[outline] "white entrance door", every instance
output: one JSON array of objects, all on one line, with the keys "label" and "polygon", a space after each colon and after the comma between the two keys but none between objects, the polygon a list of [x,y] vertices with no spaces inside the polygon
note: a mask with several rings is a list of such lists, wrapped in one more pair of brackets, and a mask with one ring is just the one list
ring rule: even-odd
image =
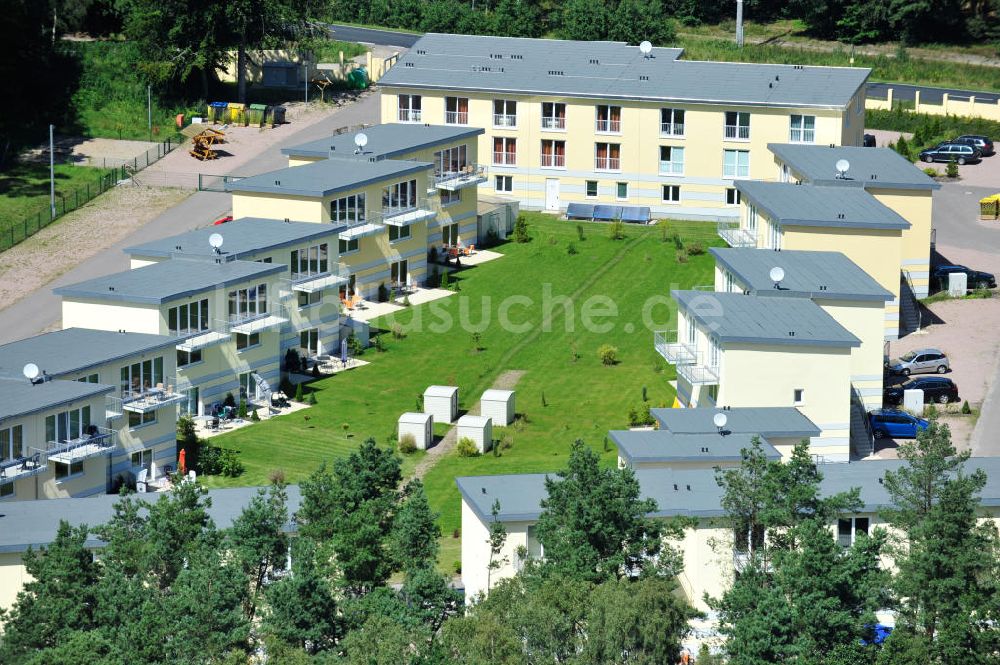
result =
[{"label": "white entrance door", "polygon": [[549,211],[560,211],[560,182],[558,178],[547,178],[545,190],[545,209]]}]

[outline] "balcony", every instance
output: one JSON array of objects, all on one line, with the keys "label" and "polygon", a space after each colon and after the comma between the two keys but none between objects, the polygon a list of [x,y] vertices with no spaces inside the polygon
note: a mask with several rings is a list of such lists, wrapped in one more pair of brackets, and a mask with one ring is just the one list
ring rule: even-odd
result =
[{"label": "balcony", "polygon": [[516,114],[495,114],[493,116],[493,124],[494,128],[509,129],[513,129],[517,127],[517,118]]},{"label": "balcony", "polygon": [[476,164],[466,164],[455,170],[448,170],[435,173],[434,180],[436,188],[448,191],[455,191],[484,183],[487,179],[485,166]]},{"label": "balcony", "polygon": [[724,125],[724,138],[730,140],[749,140],[750,129],[748,125]]},{"label": "balcony", "polygon": [[468,125],[468,112],[454,111],[447,111],[445,114],[445,123],[455,125]]},{"label": "balcony", "polygon": [[312,293],[325,289],[340,286],[348,283],[350,272],[344,263],[333,263],[328,271],[309,274],[301,273],[292,273],[290,281],[291,292]]},{"label": "balcony", "polygon": [[542,117],[541,122],[541,126],[543,130],[558,131],[565,131],[566,127],[566,122],[565,117]]},{"label": "balcony", "polygon": [[750,231],[743,228],[739,222],[723,221],[717,222],[717,233],[730,247],[737,248],[755,248],[757,244],[756,235]]},{"label": "balcony", "polygon": [[660,131],[661,136],[675,136],[679,137],[684,135],[684,123],[668,123],[661,122]]},{"label": "balcony", "polygon": [[542,153],[540,156],[540,166],[543,168],[565,168],[565,155],[549,154]]},{"label": "balcony", "polygon": [[175,377],[161,377],[161,382],[151,385],[136,386],[122,391],[121,401],[122,407],[125,411],[136,413],[147,413],[169,405],[175,404],[185,399],[185,396],[175,389],[176,382]]},{"label": "balcony", "polygon": [[693,362],[689,364],[677,365],[676,369],[678,377],[682,378],[691,385],[719,385],[719,367],[707,365],[702,362]]},{"label": "balcony", "polygon": [[124,408],[122,398],[111,395],[107,395],[105,398],[105,416],[106,420],[114,420],[123,416],[124,414]]},{"label": "balcony", "polygon": [[405,122],[420,123],[422,116],[421,109],[409,109],[399,108],[398,117],[399,122]]},{"label": "balcony", "polygon": [[677,331],[663,331],[659,332],[654,332],[654,348],[662,357],[670,363],[676,365],[683,365],[695,362],[696,358],[695,348],[690,344],[668,341],[677,338]]},{"label": "balcony", "polygon": [[115,432],[108,428],[92,426],[91,433],[74,439],[58,442],[48,442],[46,452],[47,460],[68,464],[81,461],[90,458],[110,454],[115,446]]},{"label": "balcony", "polygon": [[381,212],[374,214],[372,221],[379,224],[400,227],[431,219],[435,217],[437,213],[422,195],[411,202],[383,205]]},{"label": "balcony", "polygon": [[599,118],[596,120],[595,127],[596,131],[600,133],[621,133],[621,123],[620,119],[603,119]]},{"label": "balcony", "polygon": [[289,320],[284,306],[276,303],[268,303],[266,311],[243,312],[236,314],[230,314],[226,323],[230,333],[242,334],[247,335],[261,332],[280,327]]},{"label": "balcony", "polygon": [[516,152],[493,152],[493,165],[516,166]]},{"label": "balcony", "polygon": [[616,157],[595,157],[595,170],[601,170],[620,171],[620,158]]},{"label": "balcony", "polygon": [[230,335],[224,328],[224,326],[214,326],[206,330],[192,331],[185,333],[177,333],[187,338],[175,345],[176,350],[190,353],[196,351],[213,346],[225,343],[231,339]]},{"label": "balcony", "polygon": [[0,483],[6,483],[36,475],[45,471],[47,467],[47,462],[39,451],[32,454],[19,456],[12,459],[7,459],[0,461]]}]

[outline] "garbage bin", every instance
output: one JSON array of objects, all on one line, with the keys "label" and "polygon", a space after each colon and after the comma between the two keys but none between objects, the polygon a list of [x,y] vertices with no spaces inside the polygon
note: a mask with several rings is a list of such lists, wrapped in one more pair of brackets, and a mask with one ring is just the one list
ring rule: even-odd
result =
[{"label": "garbage bin", "polygon": [[366,70],[363,68],[359,68],[350,72],[346,77],[348,86],[350,89],[359,90],[365,90],[368,86],[368,78]]},{"label": "garbage bin", "polygon": [[247,121],[249,125],[260,127],[264,125],[267,106],[263,104],[250,104],[247,116]]},{"label": "garbage bin", "polygon": [[246,105],[242,103],[228,103],[229,115],[229,122],[234,125],[243,125],[246,121]]},{"label": "garbage bin", "polygon": [[207,116],[208,120],[213,123],[226,122],[226,110],[229,103],[223,102],[213,102],[208,105]]},{"label": "garbage bin", "polygon": [[980,220],[997,220],[1000,211],[1000,194],[995,194],[986,197],[980,200]]},{"label": "garbage bin", "polygon": [[272,126],[286,123],[285,116],[286,112],[286,108],[282,106],[274,106],[272,112]]}]

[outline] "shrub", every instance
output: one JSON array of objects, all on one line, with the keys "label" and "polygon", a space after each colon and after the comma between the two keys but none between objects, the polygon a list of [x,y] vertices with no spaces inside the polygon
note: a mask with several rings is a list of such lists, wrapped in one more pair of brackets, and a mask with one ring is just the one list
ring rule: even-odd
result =
[{"label": "shrub", "polygon": [[239,404],[238,413],[238,417],[245,420],[248,416],[248,409],[247,400],[241,399]]},{"label": "shrub", "polygon": [[647,403],[648,399],[647,392],[647,387],[643,385],[642,390],[642,401]]},{"label": "shrub", "polygon": [[291,382],[288,377],[282,377],[279,387],[280,391],[284,393],[286,397],[295,394],[295,386]]},{"label": "shrub", "polygon": [[611,449],[608,437],[604,435],[603,440],[603,451],[608,453]]},{"label": "shrub", "polygon": [[617,357],[618,351],[617,347],[615,347],[609,344],[604,344],[599,347],[598,352],[599,357],[603,365],[608,366],[612,366],[618,363]]},{"label": "shrub", "polygon": [[260,422],[260,418],[256,409],[255,409],[250,412],[250,418],[249,418],[251,422]]},{"label": "shrub", "polygon": [[432,288],[436,288],[440,286],[441,278],[440,272],[436,264],[432,269],[430,277],[427,281],[427,287]]},{"label": "shrub", "polygon": [[389,293],[387,288],[384,283],[380,283],[377,292],[377,296],[378,302],[383,303],[389,301]]},{"label": "shrub", "polygon": [[284,485],[286,482],[286,478],[284,470],[279,468],[271,470],[268,475],[269,483],[273,485]]},{"label": "shrub", "polygon": [[304,397],[303,384],[299,382],[296,386],[295,390],[294,401],[302,403],[304,401]]},{"label": "shrub", "polygon": [[675,249],[680,250],[684,250],[684,244],[678,232],[674,232],[672,236],[673,244],[674,242]]},{"label": "shrub", "polygon": [[234,395],[229,391],[224,398],[223,405],[227,407],[231,407],[235,408],[236,402]]},{"label": "shrub", "polygon": [[407,455],[416,452],[417,448],[414,434],[406,433],[401,436],[398,443],[398,448],[401,453]]},{"label": "shrub", "polygon": [[544,391],[542,391],[541,394],[541,404],[543,407],[547,407],[547,402]]},{"label": "shrub", "polygon": [[661,242],[665,243],[671,240],[670,230],[668,224],[665,220],[657,223],[660,228],[661,238]]},{"label": "shrub", "polygon": [[399,340],[404,338],[405,334],[402,326],[399,322],[394,322],[391,326],[391,333],[394,339]]},{"label": "shrub", "polygon": [[221,462],[221,474],[227,477],[238,477],[244,472],[245,468],[239,459],[236,451],[229,449],[222,449]]},{"label": "shrub", "polygon": [[433,264],[437,262],[438,258],[438,250],[436,246],[432,246],[428,252],[428,263]]},{"label": "shrub", "polygon": [[522,215],[519,215],[515,222],[513,233],[514,240],[518,243],[526,243],[530,241],[530,237],[528,231],[528,226],[526,218]]},{"label": "shrub", "polygon": [[321,375],[318,364],[314,363],[311,369],[311,376],[314,378],[321,378],[322,375]]},{"label": "shrub", "polygon": [[631,408],[628,413],[628,423],[630,427],[638,427],[649,426],[653,424],[654,420],[650,413],[650,406],[647,402],[643,402],[637,407]]},{"label": "shrub", "polygon": [[924,173],[930,177],[935,178],[940,175],[936,169],[932,167],[927,167],[923,169]]},{"label": "shrub", "polygon": [[285,371],[290,372],[295,372],[299,371],[300,365],[300,357],[298,352],[295,348],[290,348],[286,351],[285,358]]},{"label": "shrub", "polygon": [[306,399],[306,403],[311,406],[315,406],[317,403],[317,399],[315,391],[311,390],[308,394]]},{"label": "shrub", "polygon": [[408,295],[404,295],[404,297],[401,303],[402,307],[410,307],[411,305]]},{"label": "shrub", "polygon": [[957,163],[953,159],[946,164],[945,175],[949,178],[957,178],[959,175],[959,171]]},{"label": "shrub", "polygon": [[452,537],[454,539],[459,539],[461,535],[461,529],[457,528],[453,530]]},{"label": "shrub", "polygon": [[688,261],[688,257],[685,253],[681,252],[677,252],[676,257],[677,262],[683,264],[687,263]]},{"label": "shrub", "polygon": [[609,237],[613,240],[621,240],[625,238],[625,225],[619,218],[609,223]]},{"label": "shrub", "polygon": [[908,144],[904,136],[902,134],[893,146],[896,152],[907,159],[912,161],[911,152]]},{"label": "shrub", "polygon": [[448,289],[450,286],[450,271],[446,270],[441,273],[439,284],[439,288],[444,289]]},{"label": "shrub", "polygon": [[205,446],[200,457],[197,471],[201,474],[208,475],[223,475],[229,477],[236,477],[244,473],[244,467],[238,458],[238,454],[235,450],[211,446]]},{"label": "shrub", "polygon": [[473,347],[474,352],[478,353],[482,351],[483,349],[481,342],[481,333],[477,332],[472,332],[471,336]]},{"label": "shrub", "polygon": [[961,413],[967,415],[972,413],[971,407],[970,406],[968,400],[965,400],[962,405],[961,409]]},{"label": "shrub", "polygon": [[382,334],[377,334],[373,340],[373,345],[377,353],[381,353],[387,351],[384,344]]},{"label": "shrub", "polygon": [[347,345],[351,356],[357,356],[362,355],[364,348],[356,334],[352,332],[347,339]]},{"label": "shrub", "polygon": [[695,256],[704,254],[705,252],[704,248],[702,244],[698,242],[691,242],[687,247],[686,251],[689,256]]},{"label": "shrub", "polygon": [[478,457],[480,454],[473,440],[467,437],[462,437],[458,442],[456,446],[456,451],[459,456],[464,457]]},{"label": "shrub", "polygon": [[578,250],[577,249],[573,243],[569,243],[567,246],[567,254],[570,255],[574,255],[578,254]]},{"label": "shrub", "polygon": [[581,242],[585,240],[585,235],[584,228],[582,224],[577,224],[576,227],[578,238]]},{"label": "shrub", "polygon": [[462,565],[460,560],[455,560],[453,563],[453,570],[455,574],[461,574],[462,570]]}]

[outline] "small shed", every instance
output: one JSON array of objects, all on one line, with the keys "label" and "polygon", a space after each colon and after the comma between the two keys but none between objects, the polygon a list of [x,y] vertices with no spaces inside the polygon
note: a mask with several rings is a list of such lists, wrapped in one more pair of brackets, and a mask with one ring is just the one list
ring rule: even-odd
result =
[{"label": "small shed", "polygon": [[453,423],[458,415],[458,387],[433,385],[425,390],[423,397],[424,412],[433,415],[435,421],[441,423]]},{"label": "small shed", "polygon": [[407,434],[413,435],[417,449],[425,450],[431,446],[433,441],[433,416],[428,413],[405,412],[399,417],[398,424],[398,439],[401,440]]},{"label": "small shed", "polygon": [[488,389],[482,394],[480,411],[482,416],[490,417],[497,426],[506,426],[511,424],[515,417],[515,392],[510,390]]},{"label": "small shed", "polygon": [[491,418],[483,416],[465,415],[458,420],[457,427],[457,433],[458,439],[468,438],[472,440],[480,453],[488,452],[492,447],[492,422]]}]

